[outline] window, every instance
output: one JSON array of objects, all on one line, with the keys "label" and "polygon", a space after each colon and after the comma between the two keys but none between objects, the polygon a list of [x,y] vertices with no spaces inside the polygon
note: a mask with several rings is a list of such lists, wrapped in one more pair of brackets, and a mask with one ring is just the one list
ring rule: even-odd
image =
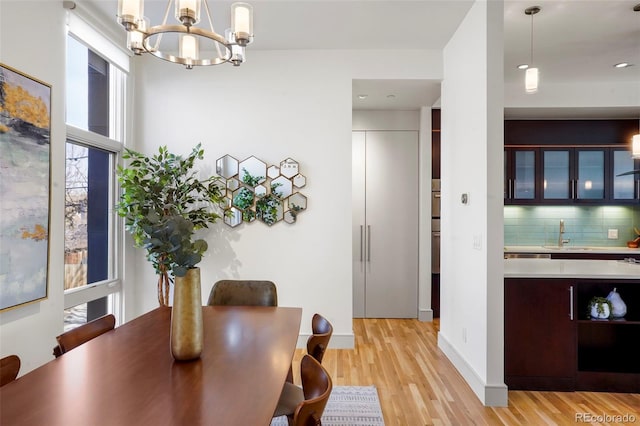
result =
[{"label": "window", "polygon": [[[108,313],[114,313],[119,318],[121,299],[121,278],[119,274],[121,259],[117,228],[119,222],[114,211],[116,188],[115,168],[122,148],[124,121],[124,105],[127,71],[121,66],[123,59],[117,53],[117,48],[72,14],[67,37],[66,86],[66,114],[67,130],[65,180],[65,270],[64,288],[65,298],[65,331]],[[116,61],[108,55],[115,53]]]}]

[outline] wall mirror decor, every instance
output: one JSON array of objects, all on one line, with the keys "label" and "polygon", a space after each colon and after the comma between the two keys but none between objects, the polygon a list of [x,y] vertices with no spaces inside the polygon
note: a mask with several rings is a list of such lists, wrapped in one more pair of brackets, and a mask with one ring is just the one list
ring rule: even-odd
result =
[{"label": "wall mirror decor", "polygon": [[291,224],[295,223],[298,215],[307,208],[307,197],[297,191],[306,185],[306,177],[299,173],[299,166],[298,162],[290,158],[280,161],[279,166],[273,165],[269,166],[264,162],[253,155],[241,161],[229,155],[225,155],[216,161],[216,173],[226,180],[225,202],[223,206],[225,213],[224,222],[231,227],[236,227],[243,223],[250,223],[258,220],[270,226],[281,221]]}]

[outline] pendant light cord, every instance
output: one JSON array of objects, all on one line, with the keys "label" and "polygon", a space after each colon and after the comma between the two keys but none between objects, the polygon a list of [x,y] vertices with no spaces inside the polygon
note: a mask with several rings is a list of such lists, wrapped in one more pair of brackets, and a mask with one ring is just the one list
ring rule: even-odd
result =
[{"label": "pendant light cord", "polygon": [[531,26],[530,45],[530,67],[533,67],[533,47],[534,43],[533,38],[534,37],[533,20],[534,13],[531,13]]}]

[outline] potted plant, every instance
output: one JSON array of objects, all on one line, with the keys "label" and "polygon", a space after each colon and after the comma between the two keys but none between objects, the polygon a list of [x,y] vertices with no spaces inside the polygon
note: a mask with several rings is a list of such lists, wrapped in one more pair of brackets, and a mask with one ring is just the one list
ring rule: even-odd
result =
[{"label": "potted plant", "polygon": [[589,309],[590,315],[592,319],[608,319],[612,311],[611,303],[608,299],[604,297],[597,297],[593,297],[589,303]]},{"label": "potted plant", "polygon": [[129,149],[124,150],[123,158],[130,161],[127,167],[117,167],[117,175],[122,191],[120,199],[116,206],[117,213],[125,219],[125,229],[132,235],[135,246],[144,248],[148,259],[154,267],[158,275],[157,291],[159,304],[164,307],[168,305],[170,283],[175,279],[172,319],[171,345],[172,353],[176,359],[185,360],[198,358],[202,347],[202,321],[199,268],[196,268],[208,246],[204,239],[194,239],[195,231],[216,222],[220,217],[218,213],[223,197],[222,191],[224,186],[217,176],[200,180],[194,166],[195,161],[203,159],[204,151],[199,143],[186,158],[170,153],[165,146],[161,146],[158,153],[150,157]]}]

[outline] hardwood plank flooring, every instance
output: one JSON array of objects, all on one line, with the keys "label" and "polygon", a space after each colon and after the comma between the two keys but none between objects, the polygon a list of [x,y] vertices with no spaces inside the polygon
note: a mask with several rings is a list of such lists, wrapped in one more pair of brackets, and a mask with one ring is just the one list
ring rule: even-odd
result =
[{"label": "hardwood plank flooring", "polygon": [[[334,385],[375,385],[378,390],[386,426],[455,425],[572,425],[581,423],[577,417],[581,412],[594,416],[620,416],[629,415],[635,417],[635,422],[623,423],[612,418],[609,423],[594,421],[585,423],[600,425],[640,424],[640,394],[627,394],[584,392],[555,392],[509,391],[508,407],[498,408],[484,407],[448,359],[437,347],[438,322],[420,322],[416,320],[388,319],[354,319],[355,350],[328,349],[322,363],[333,377]],[[298,349],[294,358],[294,366],[298,365],[305,350]],[[295,373],[295,382],[300,383],[299,372]]]}]

